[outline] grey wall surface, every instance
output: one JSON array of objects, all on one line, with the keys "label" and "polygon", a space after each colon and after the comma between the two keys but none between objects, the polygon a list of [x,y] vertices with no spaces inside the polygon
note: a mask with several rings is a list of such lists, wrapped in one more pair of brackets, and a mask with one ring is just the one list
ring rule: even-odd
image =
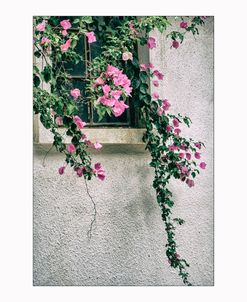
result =
[{"label": "grey wall surface", "polygon": [[[152,185],[153,171],[147,166],[150,159],[143,145],[105,145],[101,151],[93,154],[94,161],[101,161],[107,172],[107,178],[103,183],[95,179],[88,183],[89,189],[97,205],[97,220],[90,241],[87,235],[93,212],[93,206],[87,194],[83,179],[76,177],[71,169],[67,169],[64,176],[58,175],[57,170],[63,163],[64,157],[54,151],[49,152],[43,167],[42,163],[47,147],[35,143],[34,150],[34,199],[33,210],[34,286],[49,285],[162,285],[183,285],[175,270],[169,267],[165,253],[166,236]],[[170,42],[165,40],[165,35],[155,32],[151,35],[157,38],[157,48],[151,51],[150,61],[165,74],[164,84],[156,90],[161,96],[169,99],[172,105],[171,112],[184,114],[190,116],[193,122],[191,128],[182,130],[186,135],[206,142],[206,149],[202,157],[207,163],[207,168],[196,180],[196,186],[190,189],[179,181],[174,181],[169,185],[174,194],[175,204],[173,211],[174,216],[184,218],[186,223],[176,229],[179,254],[190,262],[189,274],[192,285],[213,285],[213,142],[213,18],[207,18],[205,27],[200,30],[200,34],[197,38],[187,37],[179,49],[170,49]]]}]

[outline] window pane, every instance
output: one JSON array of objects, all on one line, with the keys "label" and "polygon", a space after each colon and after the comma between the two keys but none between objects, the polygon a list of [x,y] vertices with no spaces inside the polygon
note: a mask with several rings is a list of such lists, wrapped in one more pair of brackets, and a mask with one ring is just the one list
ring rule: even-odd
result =
[{"label": "window pane", "polygon": [[76,65],[70,62],[68,62],[64,64],[67,71],[73,76],[84,76],[85,70],[85,61],[82,61],[85,60],[85,53],[84,55],[85,49],[84,40],[84,36],[81,36],[79,40],[78,41],[77,45],[74,50],[80,55],[82,56],[82,60]]},{"label": "window pane", "polygon": [[73,88],[77,88],[80,90],[81,94],[83,100],[79,102],[80,101],[76,101],[78,105],[79,111],[79,115],[82,119],[83,121],[88,122],[89,120],[88,111],[88,107],[87,102],[85,96],[85,80],[83,79],[72,79],[72,82]]}]

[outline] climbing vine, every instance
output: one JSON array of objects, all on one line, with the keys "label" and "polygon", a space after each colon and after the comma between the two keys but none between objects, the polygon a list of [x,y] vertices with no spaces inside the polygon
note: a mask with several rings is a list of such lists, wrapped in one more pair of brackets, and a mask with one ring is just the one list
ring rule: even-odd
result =
[{"label": "climbing vine", "polygon": [[[191,119],[180,114],[176,115],[170,113],[171,102],[166,99],[162,99],[157,92],[150,93],[151,86],[158,87],[165,76],[150,62],[141,62],[138,56],[138,45],[146,46],[151,52],[159,42],[149,33],[155,29],[165,33],[175,51],[183,42],[187,34],[199,35],[198,27],[204,24],[205,17],[177,17],[178,29],[169,32],[169,27],[174,24],[172,18],[155,16],[139,17],[91,17],[87,16],[75,17],[34,17],[34,56],[33,79],[34,113],[39,115],[41,123],[53,134],[53,146],[65,156],[65,163],[57,170],[60,175],[64,174],[67,166],[71,166],[78,177],[84,177],[86,184],[93,176],[103,181],[107,173],[100,162],[93,163],[90,153],[90,148],[100,150],[103,146],[98,142],[92,142],[83,131],[88,124],[79,116],[79,105],[90,102],[97,113],[99,121],[106,115],[118,117],[122,115],[129,106],[140,115],[141,123],[147,128],[143,138],[151,155],[150,166],[154,168],[154,179],[153,184],[167,235],[166,254],[169,262],[172,267],[177,269],[185,285],[191,285],[188,279],[188,273],[186,269],[190,264],[178,254],[175,233],[176,226],[184,223],[182,218],[172,218],[173,196],[167,185],[172,177],[181,181],[190,187],[194,187],[194,179],[207,164],[201,160],[201,150],[204,146],[203,142],[183,137],[181,133],[180,125],[184,124],[190,127]],[[67,65],[69,63],[75,66],[85,61],[86,66],[85,83],[86,87],[83,93],[78,87],[74,87]],[[87,40],[88,45],[100,41],[100,53],[89,61],[75,50],[81,37]],[[90,227],[89,235],[91,236],[92,226],[95,220],[95,216]],[[69,144],[65,143],[66,136],[70,138]],[[95,214],[96,209],[93,201]],[[41,59],[44,64],[40,64]]]}]

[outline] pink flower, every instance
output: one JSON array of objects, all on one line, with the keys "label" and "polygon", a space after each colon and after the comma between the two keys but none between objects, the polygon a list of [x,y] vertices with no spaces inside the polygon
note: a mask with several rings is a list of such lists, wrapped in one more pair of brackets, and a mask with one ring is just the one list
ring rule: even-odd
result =
[{"label": "pink flower", "polygon": [[74,96],[74,99],[77,99],[81,94],[80,95],[80,90],[76,88],[72,90],[71,89],[70,94],[73,98]]},{"label": "pink flower", "polygon": [[95,86],[102,85],[104,84],[104,80],[100,77],[98,77],[95,81],[95,83],[94,81]]},{"label": "pink flower", "polygon": [[87,146],[92,147],[93,147],[93,145],[91,141],[87,139],[86,138],[85,142]]},{"label": "pink flower", "polygon": [[176,135],[180,135],[178,134],[182,132],[181,131],[179,128],[175,128],[177,129],[174,129],[174,132]]},{"label": "pink flower", "polygon": [[36,26],[36,30],[42,32],[45,30],[45,25],[46,27],[45,21],[43,21]]},{"label": "pink flower", "polygon": [[171,132],[173,128],[172,127],[168,125],[166,128],[167,133],[168,132]]},{"label": "pink flower", "polygon": [[131,20],[129,23],[129,28],[132,30],[134,30],[134,25]]},{"label": "pink flower", "polygon": [[81,138],[83,141],[87,139],[87,138],[86,134],[82,134]]},{"label": "pink flower", "polygon": [[147,67],[151,69],[155,67],[154,66],[152,63],[148,63]]},{"label": "pink flower", "polygon": [[105,178],[105,171],[102,166],[101,163],[97,162],[94,167],[95,167],[97,177],[101,180],[103,181]]},{"label": "pink flower", "polygon": [[73,153],[77,150],[76,149],[74,145],[73,144],[69,144],[67,147],[67,151],[72,154]]},{"label": "pink flower", "polygon": [[191,154],[190,153],[186,153],[186,159],[189,160],[191,159]]},{"label": "pink flower", "polygon": [[76,124],[79,129],[85,128],[83,127],[87,124],[84,122],[83,122],[79,116],[74,116],[73,119],[74,123]]},{"label": "pink flower", "polygon": [[113,90],[112,92],[111,90],[111,95],[114,99],[118,100],[120,97],[122,93],[122,91],[120,90]]},{"label": "pink flower", "polygon": [[60,175],[64,174],[65,166],[63,166],[59,168],[58,171]]},{"label": "pink flower", "polygon": [[125,110],[125,108],[129,108],[130,107],[123,102],[125,101],[116,101],[114,106],[112,110],[115,117],[117,117],[121,115]]},{"label": "pink flower", "polygon": [[205,162],[201,162],[199,166],[200,166],[201,169],[205,169],[206,167],[206,163]]},{"label": "pink flower", "polygon": [[173,123],[174,127],[179,127],[179,123],[178,119],[174,118],[176,119],[173,119]]},{"label": "pink flower", "polygon": [[103,87],[102,85],[102,89],[103,91],[105,96],[109,96],[108,95],[111,89],[109,85],[104,85]]},{"label": "pink flower", "polygon": [[179,42],[175,40],[172,42],[172,48],[173,46],[176,50],[179,46]]},{"label": "pink flower", "polygon": [[153,70],[155,71],[153,72],[156,77],[157,75],[157,77],[159,80],[163,80],[164,76],[162,73],[157,70]]},{"label": "pink flower", "polygon": [[179,157],[182,158],[184,158],[184,153],[179,153]]},{"label": "pink flower", "polygon": [[104,170],[101,170],[97,171],[97,176],[101,181],[105,181],[104,180],[106,176],[105,175],[105,171]]},{"label": "pink flower", "polygon": [[152,95],[153,98],[155,99],[159,99],[159,94],[156,92],[155,91]]},{"label": "pink flower", "polygon": [[164,111],[163,112],[163,108],[159,106],[158,105],[157,114],[160,116],[162,116]]},{"label": "pink flower", "polygon": [[176,258],[180,258],[180,255],[177,253],[175,253]]},{"label": "pink flower", "polygon": [[171,105],[167,99],[164,99],[162,102],[162,107],[164,111],[168,111]]},{"label": "pink flower", "polygon": [[183,150],[187,151],[188,149],[188,148],[186,144],[181,144],[180,147],[181,150]]},{"label": "pink flower", "polygon": [[67,36],[68,33],[67,30],[62,30],[61,32],[63,36]]},{"label": "pink flower", "polygon": [[63,43],[60,47],[62,52],[66,52],[69,48],[71,45],[71,41],[69,38],[64,45]]},{"label": "pink flower", "polygon": [[186,183],[189,187],[193,187],[194,185],[194,181],[193,180],[188,178],[186,181]]},{"label": "pink flower", "polygon": [[113,107],[115,105],[116,99],[114,98],[108,99],[107,96],[101,96],[103,97],[99,97],[97,101],[98,102],[99,102],[106,106]]},{"label": "pink flower", "polygon": [[170,152],[171,150],[172,152],[178,149],[179,148],[175,145],[171,145],[168,147]]},{"label": "pink flower", "polygon": [[96,42],[96,38],[94,32],[88,32],[84,34],[86,35],[88,39],[88,43],[91,43]]},{"label": "pink flower", "polygon": [[186,29],[188,27],[188,23],[183,21],[180,23],[180,28]]},{"label": "pink flower", "polygon": [[51,42],[51,40],[45,37],[42,37],[41,42],[42,45],[46,43],[47,43],[47,44]]},{"label": "pink flower", "polygon": [[83,170],[86,168],[84,167],[77,167],[79,168],[75,168],[77,169],[75,170],[78,176],[81,177],[83,176]]},{"label": "pink flower", "polygon": [[94,167],[95,167],[96,171],[97,170],[103,169],[101,163],[97,162]]},{"label": "pink flower", "polygon": [[67,19],[68,20],[64,20],[60,22],[60,24],[63,28],[65,30],[69,29],[70,27],[71,29],[71,24],[69,20]]},{"label": "pink flower", "polygon": [[188,167],[184,166],[181,168],[181,172],[183,175],[187,175],[188,176],[189,175],[189,171]]},{"label": "pink flower", "polygon": [[140,64],[140,69],[141,71],[145,71],[147,68],[145,64]]},{"label": "pink flower", "polygon": [[122,55],[122,59],[125,61],[129,60],[133,60],[133,56],[131,52],[124,52]]},{"label": "pink flower", "polygon": [[93,145],[96,150],[98,150],[102,148],[102,144],[101,144],[97,142],[95,143],[93,144],[95,145]]},{"label": "pink flower", "polygon": [[198,143],[193,144],[199,149],[201,149],[201,145],[202,144]]},{"label": "pink flower", "polygon": [[152,82],[155,87],[158,87],[159,86],[159,82],[156,80],[155,80]]},{"label": "pink flower", "polygon": [[128,96],[130,96],[132,91],[132,87],[131,87],[127,85],[126,85],[124,86],[123,86],[125,90],[125,92],[126,92]]},{"label": "pink flower", "polygon": [[150,49],[152,49],[156,47],[156,43],[155,38],[151,37],[149,37],[147,43],[147,47]]},{"label": "pink flower", "polygon": [[196,159],[200,159],[201,157],[200,153],[199,152],[195,152],[194,156],[195,156]]},{"label": "pink flower", "polygon": [[56,117],[55,121],[58,126],[62,126],[63,125],[63,121],[62,117],[58,116],[59,117]]},{"label": "pink flower", "polygon": [[117,76],[118,76],[121,71],[117,68],[109,64],[108,64],[107,68],[107,72],[108,76],[114,76],[112,77]]}]

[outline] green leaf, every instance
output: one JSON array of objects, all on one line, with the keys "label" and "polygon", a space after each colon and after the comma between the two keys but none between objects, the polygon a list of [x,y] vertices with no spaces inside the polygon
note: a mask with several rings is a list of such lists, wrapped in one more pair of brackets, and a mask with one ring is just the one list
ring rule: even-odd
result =
[{"label": "green leaf", "polygon": [[34,52],[34,56],[38,58],[40,58],[41,54],[42,53],[38,50]]},{"label": "green leaf", "polygon": [[148,85],[146,84],[141,84],[139,88],[139,89],[142,94],[146,94],[147,93]]},{"label": "green leaf", "polygon": [[40,78],[36,75],[34,73],[33,78],[33,82],[35,87],[38,87],[39,86],[41,81],[40,82]]},{"label": "green leaf", "polygon": [[109,116],[113,115],[112,114],[112,109],[110,107],[106,107],[106,111]]},{"label": "green leaf", "polygon": [[74,104],[69,103],[67,106],[66,113],[68,116],[73,115],[75,112],[77,108]]},{"label": "green leaf", "polygon": [[83,16],[83,21],[88,24],[92,23],[93,21],[92,17],[90,16],[85,16],[84,18]]},{"label": "green leaf", "polygon": [[52,73],[51,66],[47,65],[48,66],[45,66],[43,71],[41,73],[42,77],[47,84],[51,79],[52,77]]},{"label": "green leaf", "polygon": [[145,83],[147,82],[147,73],[145,71],[141,71],[143,72],[140,72],[139,77],[142,82]]},{"label": "green leaf", "polygon": [[80,20],[78,18],[76,19],[71,23],[76,24],[80,22]]}]

